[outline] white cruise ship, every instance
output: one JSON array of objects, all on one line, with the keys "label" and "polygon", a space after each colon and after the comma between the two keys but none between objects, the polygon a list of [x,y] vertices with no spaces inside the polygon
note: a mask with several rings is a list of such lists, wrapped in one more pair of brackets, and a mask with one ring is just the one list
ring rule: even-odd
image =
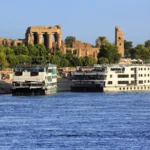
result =
[{"label": "white cruise ship", "polygon": [[97,92],[99,91],[104,92],[109,92],[128,91],[146,91],[150,90],[150,64],[139,64],[125,65],[121,65],[117,64],[117,65],[98,65],[94,67],[89,71],[83,71],[82,68],[81,68],[75,72],[73,72],[71,73],[72,79],[71,91],[75,92],[78,91],[82,92],[86,91],[86,92],[90,91]]},{"label": "white cruise ship", "polygon": [[41,64],[29,65],[26,64],[22,65],[17,65],[14,69],[13,73],[12,88],[12,95],[45,95],[55,93],[57,92],[57,69],[56,65],[52,64],[46,64],[48,65]]}]

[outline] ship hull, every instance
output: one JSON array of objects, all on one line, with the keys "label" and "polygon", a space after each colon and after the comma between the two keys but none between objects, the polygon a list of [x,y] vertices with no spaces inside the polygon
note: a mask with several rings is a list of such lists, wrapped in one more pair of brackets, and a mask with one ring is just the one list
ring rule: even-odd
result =
[{"label": "ship hull", "polygon": [[12,89],[12,95],[15,96],[34,96],[38,95],[36,96],[41,95],[46,95],[55,94],[57,92],[57,88],[55,86],[54,88],[48,89],[47,90],[40,88],[36,89],[22,88]]}]

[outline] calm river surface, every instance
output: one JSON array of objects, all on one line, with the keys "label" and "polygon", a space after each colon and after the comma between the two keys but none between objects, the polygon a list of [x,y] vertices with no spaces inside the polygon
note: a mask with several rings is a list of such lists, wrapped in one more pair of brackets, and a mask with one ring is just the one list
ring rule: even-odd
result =
[{"label": "calm river surface", "polygon": [[0,150],[65,150],[150,150],[150,93],[144,92],[142,93],[60,93],[50,96],[28,97],[13,97],[10,95],[0,95]]}]

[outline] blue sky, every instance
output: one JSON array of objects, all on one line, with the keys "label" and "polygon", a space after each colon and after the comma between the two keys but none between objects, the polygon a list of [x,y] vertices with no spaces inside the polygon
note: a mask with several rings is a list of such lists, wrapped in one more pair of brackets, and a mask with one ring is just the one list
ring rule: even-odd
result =
[{"label": "blue sky", "polygon": [[23,0],[5,0],[1,1],[0,8],[0,37],[12,38],[16,39],[25,37],[25,32],[28,26],[34,26],[38,25],[45,26],[51,26],[59,24],[62,25],[63,40],[68,36],[75,36],[77,40],[80,40],[95,45],[95,41],[98,36],[106,36],[110,42],[114,42],[115,38],[115,31],[114,29],[117,24],[125,34],[125,39],[133,41],[133,44],[143,43],[150,38],[150,0],[73,0]]}]

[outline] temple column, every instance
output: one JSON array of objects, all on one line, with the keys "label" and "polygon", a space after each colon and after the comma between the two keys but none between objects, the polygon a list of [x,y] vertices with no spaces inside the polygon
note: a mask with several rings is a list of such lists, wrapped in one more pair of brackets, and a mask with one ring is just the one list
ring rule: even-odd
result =
[{"label": "temple column", "polygon": [[89,51],[87,49],[86,54],[86,56],[89,56]]},{"label": "temple column", "polygon": [[78,57],[81,57],[81,49],[78,49]]},{"label": "temple column", "polygon": [[37,42],[38,44],[42,44],[42,33],[37,33]]},{"label": "temple column", "polygon": [[33,37],[32,33],[26,33],[26,40],[27,44],[33,44],[34,42],[33,41]]},{"label": "temple column", "polygon": [[57,40],[58,48],[60,49],[61,46],[62,34],[57,34]]},{"label": "temple column", "polygon": [[47,47],[48,49],[52,49],[52,33],[47,33]]}]

